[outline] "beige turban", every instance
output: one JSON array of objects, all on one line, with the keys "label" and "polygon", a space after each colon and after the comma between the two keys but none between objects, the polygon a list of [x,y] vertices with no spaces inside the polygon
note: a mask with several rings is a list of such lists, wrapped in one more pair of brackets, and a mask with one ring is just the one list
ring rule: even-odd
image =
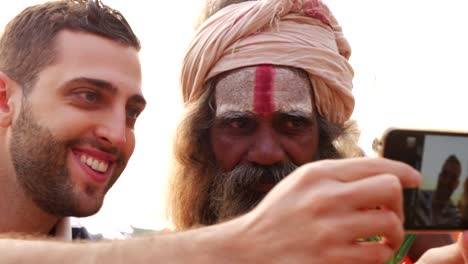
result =
[{"label": "beige turban", "polygon": [[320,114],[333,123],[342,123],[351,117],[354,106],[354,99],[351,92],[352,88],[353,70],[348,61],[351,51],[348,43],[344,37],[341,28],[327,7],[320,0],[260,0],[258,1],[249,1],[225,7],[212,16],[199,27],[184,59],[181,78],[184,101],[189,102],[198,99],[202,91],[204,83],[213,77],[221,73],[238,68],[263,64],[269,64],[296,67],[308,72],[314,91],[316,105]]}]

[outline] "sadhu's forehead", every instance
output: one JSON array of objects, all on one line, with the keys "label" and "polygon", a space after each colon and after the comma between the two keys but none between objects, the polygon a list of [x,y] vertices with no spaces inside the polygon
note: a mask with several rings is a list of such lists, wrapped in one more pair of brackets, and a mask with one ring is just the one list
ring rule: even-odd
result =
[{"label": "sadhu's forehead", "polygon": [[283,112],[298,111],[306,113],[312,113],[313,109],[312,104],[312,91],[309,79],[305,74],[301,74],[295,69],[270,65],[260,65],[239,69],[231,72],[219,79],[216,85],[216,103],[217,115],[232,111],[252,112],[263,115],[268,115],[274,112],[279,111]]}]

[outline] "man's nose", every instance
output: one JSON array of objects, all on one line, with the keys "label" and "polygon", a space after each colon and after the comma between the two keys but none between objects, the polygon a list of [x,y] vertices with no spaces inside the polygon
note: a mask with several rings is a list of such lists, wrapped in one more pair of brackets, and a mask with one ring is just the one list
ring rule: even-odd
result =
[{"label": "man's nose", "polygon": [[272,165],[286,160],[286,154],[284,149],[279,139],[279,135],[276,135],[273,129],[266,129],[264,128],[257,132],[248,153],[248,160],[251,162],[256,163],[260,165]]},{"label": "man's nose", "polygon": [[95,131],[95,135],[102,144],[118,147],[124,146],[127,140],[127,135],[126,112],[122,113],[115,111],[113,111],[101,117]]}]

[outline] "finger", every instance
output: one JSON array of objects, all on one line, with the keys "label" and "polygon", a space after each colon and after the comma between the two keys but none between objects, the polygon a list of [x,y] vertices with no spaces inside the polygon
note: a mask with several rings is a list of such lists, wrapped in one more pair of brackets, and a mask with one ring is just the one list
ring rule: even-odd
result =
[{"label": "finger", "polygon": [[462,256],[464,261],[464,263],[468,263],[468,231],[463,231],[459,236],[457,243]]},{"label": "finger", "polygon": [[367,263],[373,264],[378,263],[383,263],[391,259],[394,252],[391,248],[386,245],[382,243],[369,243],[367,244],[354,244],[347,247],[342,248],[336,247],[331,247],[327,250],[327,254],[332,256],[337,256],[326,263],[360,263],[358,264]]},{"label": "finger", "polygon": [[361,239],[380,235],[385,237],[387,245],[394,250],[398,249],[403,241],[404,235],[403,224],[396,214],[390,211],[382,209],[383,210],[376,210],[356,211],[356,213],[351,214],[338,218],[332,222],[336,227],[337,230],[341,230],[340,235],[350,244],[355,244],[358,239]]},{"label": "finger", "polygon": [[464,263],[462,255],[460,251],[459,245],[455,243],[447,246],[437,248],[433,248],[427,251],[421,257],[416,263],[419,264],[457,264]]},{"label": "finger", "polygon": [[402,222],[404,218],[403,213],[403,207],[402,186],[399,180],[395,175],[389,174],[382,174],[379,175],[344,184],[337,193],[339,200],[343,201],[343,206],[349,207],[351,209],[359,209],[384,208],[394,212]]},{"label": "finger", "polygon": [[349,182],[358,180],[372,176],[382,174],[392,174],[397,176],[402,184],[403,187],[408,188],[414,188],[419,186],[421,180],[421,176],[419,172],[407,164],[397,161],[381,158],[349,158],[351,159],[333,160],[329,160],[319,161],[306,165],[305,169],[305,173],[319,177],[326,175],[332,175],[337,180],[344,182]]}]

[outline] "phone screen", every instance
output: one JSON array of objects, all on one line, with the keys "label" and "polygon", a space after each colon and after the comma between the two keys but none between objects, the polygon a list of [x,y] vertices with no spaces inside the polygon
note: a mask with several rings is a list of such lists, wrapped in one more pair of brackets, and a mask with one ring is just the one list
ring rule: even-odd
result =
[{"label": "phone screen", "polygon": [[420,171],[423,177],[420,189],[404,189],[405,230],[455,230],[468,229],[468,134],[430,131],[406,130],[392,130],[385,136],[383,144],[383,156],[387,158],[405,162]]}]

